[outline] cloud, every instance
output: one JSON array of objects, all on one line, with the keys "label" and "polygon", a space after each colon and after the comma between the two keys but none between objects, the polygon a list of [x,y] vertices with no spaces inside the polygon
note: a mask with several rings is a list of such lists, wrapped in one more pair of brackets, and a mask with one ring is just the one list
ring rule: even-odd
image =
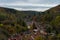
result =
[{"label": "cloud", "polygon": [[4,5],[9,6],[40,6],[49,7],[53,7],[57,5],[58,4],[35,4],[29,3],[19,2],[16,2],[12,3],[1,3],[0,5],[4,6],[2,5],[6,6]]},{"label": "cloud", "polygon": [[44,11],[50,9],[48,8],[43,8],[45,9],[41,8],[39,8],[35,9],[37,8],[33,9],[35,8],[30,9],[26,9],[20,8],[14,8],[14,9],[22,11],[22,10],[25,11],[31,10],[34,11]]},{"label": "cloud", "polygon": [[18,3],[16,2],[21,3],[19,2],[29,3],[40,4],[60,4],[60,0],[0,0],[0,3],[14,3],[14,2]]},{"label": "cloud", "polygon": [[59,4],[60,4],[60,1],[58,0],[0,0],[0,6],[4,7],[13,8],[19,10],[35,10],[38,11],[36,10],[42,11],[46,10]]}]

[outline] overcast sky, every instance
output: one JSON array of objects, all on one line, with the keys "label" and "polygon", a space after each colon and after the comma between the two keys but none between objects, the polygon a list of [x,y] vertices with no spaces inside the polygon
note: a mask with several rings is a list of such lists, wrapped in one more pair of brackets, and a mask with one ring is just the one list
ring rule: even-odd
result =
[{"label": "overcast sky", "polygon": [[13,8],[19,10],[31,10],[40,11],[44,11],[52,7],[56,6],[60,4],[60,0],[0,0],[0,6],[3,7]]}]

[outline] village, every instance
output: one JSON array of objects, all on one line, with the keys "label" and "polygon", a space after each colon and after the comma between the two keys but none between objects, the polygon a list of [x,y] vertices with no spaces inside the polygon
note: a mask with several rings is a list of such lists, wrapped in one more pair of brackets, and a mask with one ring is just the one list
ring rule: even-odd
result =
[{"label": "village", "polygon": [[[17,33],[8,38],[8,40],[35,40],[36,38],[41,36],[41,38],[47,36],[49,34],[45,31],[44,27],[43,27],[34,21],[30,22],[27,22],[28,26],[28,28],[27,26],[28,30],[24,32],[22,32],[19,34],[17,34]],[[29,29],[32,28],[34,29]],[[32,26],[33,24],[33,28]]]}]

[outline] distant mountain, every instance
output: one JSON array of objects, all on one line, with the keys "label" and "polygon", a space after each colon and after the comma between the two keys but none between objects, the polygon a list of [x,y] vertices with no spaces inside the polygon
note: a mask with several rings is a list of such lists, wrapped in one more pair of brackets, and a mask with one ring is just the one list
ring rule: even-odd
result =
[{"label": "distant mountain", "polygon": [[57,6],[52,8],[49,8],[51,9],[44,11],[46,12],[53,13],[57,13],[55,14],[60,13],[60,5]]}]

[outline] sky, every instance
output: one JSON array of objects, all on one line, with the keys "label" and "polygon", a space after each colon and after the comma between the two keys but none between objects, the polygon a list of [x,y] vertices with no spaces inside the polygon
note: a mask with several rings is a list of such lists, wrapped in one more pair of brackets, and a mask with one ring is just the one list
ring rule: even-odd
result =
[{"label": "sky", "polygon": [[43,11],[48,10],[48,9],[58,5],[60,4],[60,0],[0,0],[0,7],[5,7],[12,8],[18,10],[28,10],[39,11]]}]

